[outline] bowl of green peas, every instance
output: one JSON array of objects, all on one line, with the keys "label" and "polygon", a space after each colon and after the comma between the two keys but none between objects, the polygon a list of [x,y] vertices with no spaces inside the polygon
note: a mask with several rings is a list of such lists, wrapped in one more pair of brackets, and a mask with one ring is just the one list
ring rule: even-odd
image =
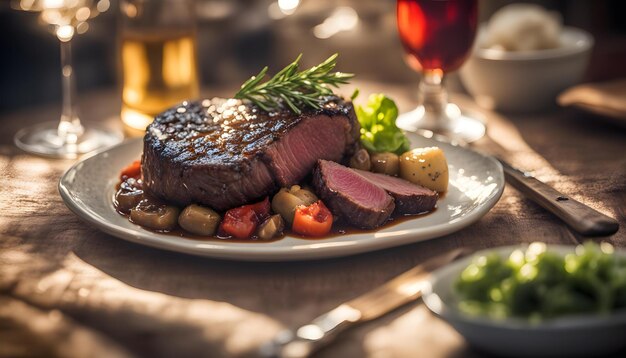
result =
[{"label": "bowl of green peas", "polygon": [[593,357],[621,351],[626,357],[626,252],[618,250],[609,244],[589,242],[576,246],[547,245],[538,241],[531,244],[490,249],[479,252],[434,271],[423,295],[424,302],[431,312],[446,321],[462,335],[477,349],[504,356],[517,357]]}]

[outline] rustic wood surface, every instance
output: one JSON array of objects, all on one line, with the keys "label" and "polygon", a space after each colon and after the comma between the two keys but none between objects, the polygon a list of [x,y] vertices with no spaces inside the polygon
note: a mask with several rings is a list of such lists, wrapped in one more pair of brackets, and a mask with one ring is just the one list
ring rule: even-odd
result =
[{"label": "rustic wood surface", "polygon": [[[585,241],[552,215],[507,186],[499,203],[477,223],[452,235],[420,243],[345,258],[293,263],[252,263],[206,259],[149,248],[111,237],[82,222],[65,207],[57,191],[58,178],[75,161],[43,159],[20,152],[11,141],[16,131],[24,126],[58,118],[59,108],[55,104],[0,116],[0,357],[58,356],[63,357],[147,357],[254,356],[258,346],[282,328],[300,325],[347,300],[372,289],[431,256],[459,246],[476,249],[541,240],[549,243],[576,244]],[[538,177],[568,195],[620,221],[621,229],[611,237],[595,238],[626,247],[626,131],[579,111],[555,108],[542,114],[507,116],[487,113],[490,138],[478,144],[478,149],[506,156],[512,164],[534,172]],[[318,357],[474,357],[483,355],[471,349],[448,325],[430,315],[422,304],[416,303],[346,333],[336,343],[320,352]],[[82,115],[87,124],[99,123],[119,129],[119,101],[114,90],[82,95]],[[397,98],[401,111],[414,107],[414,88],[376,84],[360,84],[362,93],[383,91]],[[462,105],[473,106],[467,98],[457,96]]]}]

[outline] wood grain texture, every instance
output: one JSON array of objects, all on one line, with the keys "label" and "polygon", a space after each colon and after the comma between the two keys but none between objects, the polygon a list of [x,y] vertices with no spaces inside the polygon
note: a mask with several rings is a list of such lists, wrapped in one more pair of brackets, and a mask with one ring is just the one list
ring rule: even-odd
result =
[{"label": "wood grain texture", "polygon": [[573,199],[542,182],[525,172],[520,171],[512,167],[507,162],[502,162],[507,183],[518,189],[521,193],[558,217],[578,233],[585,236],[608,236],[614,234],[619,229],[619,225],[617,221],[580,202]]},{"label": "wood grain texture", "polygon": [[[53,106],[0,115],[0,299],[20,309],[0,311],[0,330],[8,321],[55,320],[61,314],[65,323],[49,324],[63,332],[81,332],[97,348],[111,341],[119,356],[182,357],[254,356],[258,346],[282,328],[298,326],[334,307],[374,288],[428,258],[453,248],[464,247],[475,249],[542,240],[549,243],[576,244],[585,239],[572,231],[557,218],[508,186],[497,205],[477,223],[457,233],[434,240],[346,258],[294,263],[248,263],[205,259],[148,248],[111,237],[83,223],[63,205],[56,188],[59,176],[74,162],[37,158],[19,151],[12,143],[14,133],[24,126],[56,118],[60,108]],[[489,138],[477,144],[478,149],[504,156],[511,164],[529,171],[558,190],[619,221],[621,228],[615,235],[600,238],[621,247],[626,246],[626,132],[574,110],[557,110],[551,113],[528,116],[505,116],[487,113]],[[319,357],[473,357],[482,355],[470,349],[450,327],[430,315],[422,304],[416,303],[350,331],[334,344],[319,352]],[[0,357],[19,351],[21,356],[35,356],[42,351],[65,357],[80,356],[70,350],[49,346],[45,333],[24,329],[24,335],[0,335],[0,347],[12,347],[13,352],[0,351]],[[113,90],[83,95],[82,112],[87,123],[97,122],[116,127],[119,102]],[[414,106],[415,88],[398,87],[359,83],[361,93],[386,92],[398,100],[401,112]],[[40,337],[41,347],[29,346],[29,337]],[[473,105],[466,98],[458,97],[462,104]]]}]

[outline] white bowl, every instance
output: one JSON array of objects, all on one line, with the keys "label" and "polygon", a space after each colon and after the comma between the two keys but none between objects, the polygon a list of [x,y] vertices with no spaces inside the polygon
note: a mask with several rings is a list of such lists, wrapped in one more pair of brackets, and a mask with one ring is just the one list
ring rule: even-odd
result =
[{"label": "white bowl", "polygon": [[593,45],[593,37],[584,30],[570,27],[564,27],[560,37],[561,46],[557,48],[522,52],[508,52],[499,50],[480,48],[486,30],[483,26],[479,32],[475,47],[469,58],[460,70],[460,77],[465,87],[474,97],[478,104],[488,109],[494,109],[517,112],[529,112],[544,109],[554,104],[556,96],[564,90],[580,82],[586,70]]},{"label": "white bowl", "polygon": [[[460,273],[472,261],[473,255],[457,261],[433,272],[432,277],[424,291],[423,300],[430,311],[447,322],[462,335],[476,348],[502,356],[517,357],[593,357],[618,351],[626,346],[626,310],[621,310],[610,315],[588,315],[566,316],[545,321],[541,323],[533,323],[520,318],[510,318],[498,321],[483,317],[468,316],[458,311],[453,286]],[[510,246],[480,251],[476,255],[494,251],[506,257],[516,249],[524,249],[528,246]],[[574,252],[575,246],[548,245],[548,249],[563,254]],[[626,255],[623,251],[615,251],[620,255]]]}]

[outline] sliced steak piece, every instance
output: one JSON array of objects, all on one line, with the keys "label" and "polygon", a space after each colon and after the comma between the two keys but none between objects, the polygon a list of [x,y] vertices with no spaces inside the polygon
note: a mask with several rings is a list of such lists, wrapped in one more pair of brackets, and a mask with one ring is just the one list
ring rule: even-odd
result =
[{"label": "sliced steak piece", "polygon": [[422,213],[430,211],[435,207],[438,197],[438,193],[396,177],[349,168],[336,163],[320,159],[314,172],[313,183],[318,194],[331,209],[334,214],[344,218],[351,224],[357,227],[369,229],[377,227],[386,222],[392,213],[399,215],[409,215]]},{"label": "sliced steak piece", "polygon": [[394,200],[386,191],[355,171],[351,169],[331,161],[319,160],[313,174],[313,184],[317,193],[334,214],[346,219],[352,225],[359,228],[368,229],[376,228],[388,220],[394,209]]},{"label": "sliced steak piece", "polygon": [[401,215],[412,215],[432,211],[436,205],[438,198],[438,193],[400,178],[378,173],[369,172],[355,169],[359,174],[374,184],[386,190],[395,200],[395,209],[394,214]]},{"label": "sliced steak piece", "polygon": [[182,205],[193,203],[203,204],[218,210],[224,210],[252,202],[272,193],[277,187],[295,184],[309,174],[318,159],[340,160],[354,151],[359,135],[359,127],[352,104],[336,97],[328,97],[320,110],[306,109],[300,116],[286,110],[268,113],[250,104],[246,104],[238,100],[217,98],[193,102],[185,102],[160,114],[147,129],[144,139],[144,153],[142,159],[142,172],[146,192],[164,200]]}]

